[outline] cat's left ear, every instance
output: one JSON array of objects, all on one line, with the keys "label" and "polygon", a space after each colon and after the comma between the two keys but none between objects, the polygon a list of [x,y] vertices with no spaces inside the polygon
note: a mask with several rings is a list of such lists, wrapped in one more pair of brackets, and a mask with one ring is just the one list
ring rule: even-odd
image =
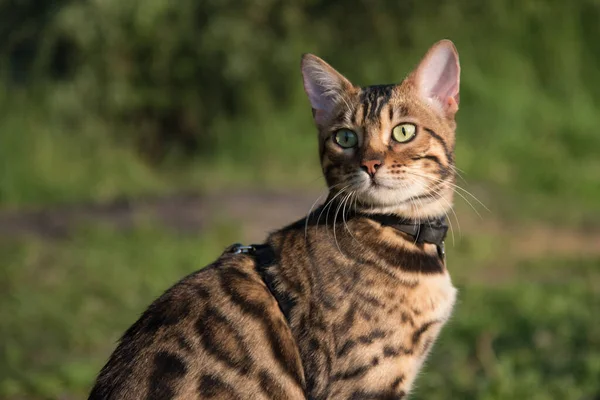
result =
[{"label": "cat's left ear", "polygon": [[301,66],[305,91],[308,97],[312,107],[315,120],[318,124],[324,124],[330,118],[332,113],[344,100],[345,96],[352,90],[353,86],[347,79],[327,63],[315,55],[309,54],[304,54],[302,58]]},{"label": "cat's left ear", "polygon": [[449,40],[441,40],[432,46],[410,78],[416,87],[421,98],[447,117],[453,118],[458,109],[459,99],[460,67],[458,53],[453,43]]}]

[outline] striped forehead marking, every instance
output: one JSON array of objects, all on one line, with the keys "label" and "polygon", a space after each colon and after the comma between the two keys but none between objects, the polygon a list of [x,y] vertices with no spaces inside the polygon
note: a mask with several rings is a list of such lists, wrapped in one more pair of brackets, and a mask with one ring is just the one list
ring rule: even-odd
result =
[{"label": "striped forehead marking", "polygon": [[367,119],[372,121],[378,119],[383,108],[390,100],[394,89],[396,85],[394,84],[390,84],[388,85],[378,85],[365,87],[361,89],[360,96],[360,102],[363,108],[362,119],[364,123]]}]

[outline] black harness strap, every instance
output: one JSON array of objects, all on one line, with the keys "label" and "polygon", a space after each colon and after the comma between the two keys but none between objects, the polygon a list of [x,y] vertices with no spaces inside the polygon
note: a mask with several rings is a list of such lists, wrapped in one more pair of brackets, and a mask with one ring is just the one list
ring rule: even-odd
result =
[{"label": "black harness strap", "polygon": [[277,291],[274,284],[274,280],[268,270],[269,266],[273,265],[276,259],[276,255],[274,249],[268,244],[254,244],[247,246],[240,244],[235,244],[229,247],[229,251],[235,254],[246,254],[254,258],[256,262],[256,270],[271,293],[277,302],[286,319],[288,318],[289,312],[293,305],[293,301],[284,294]]},{"label": "black harness strap", "polygon": [[263,269],[268,266],[273,264],[275,260],[275,253],[273,249],[270,245],[266,244],[254,244],[247,246],[238,243],[230,247],[232,253],[237,254],[248,254],[252,256],[256,259],[259,268]]}]

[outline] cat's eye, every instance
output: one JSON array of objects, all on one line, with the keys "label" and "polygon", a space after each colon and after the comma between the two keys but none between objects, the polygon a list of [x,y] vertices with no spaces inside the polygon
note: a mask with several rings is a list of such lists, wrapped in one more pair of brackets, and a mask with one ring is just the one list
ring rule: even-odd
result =
[{"label": "cat's eye", "polygon": [[348,129],[341,129],[336,131],[334,135],[334,139],[337,144],[343,148],[350,148],[355,147],[358,143],[358,138],[356,133]]},{"label": "cat's eye", "polygon": [[404,123],[397,126],[393,129],[392,134],[393,138],[398,142],[403,143],[410,141],[414,137],[416,133],[416,125],[408,123]]}]

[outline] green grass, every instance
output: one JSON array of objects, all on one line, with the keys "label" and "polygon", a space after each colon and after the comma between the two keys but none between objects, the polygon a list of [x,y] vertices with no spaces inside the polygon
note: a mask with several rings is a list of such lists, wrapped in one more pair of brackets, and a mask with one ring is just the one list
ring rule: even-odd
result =
[{"label": "green grass", "polygon": [[105,124],[93,118],[69,123],[61,116],[54,114],[44,106],[20,96],[3,101],[3,110],[0,121],[0,204],[2,208],[26,207],[91,200],[103,201],[123,196],[132,196],[163,191],[167,186],[148,166],[144,164],[131,148],[120,146],[108,138],[109,132]]},{"label": "green grass", "polygon": [[305,118],[306,132],[295,130],[290,132],[286,125],[287,116],[255,120],[243,120],[229,121],[218,130],[240,133],[238,137],[221,141],[211,157],[193,160],[182,164],[174,154],[160,169],[151,167],[127,140],[114,140],[108,123],[88,116],[83,120],[76,118],[71,121],[38,102],[32,102],[25,96],[0,102],[4,105],[0,126],[0,208],[33,208],[47,205],[94,201],[101,202],[123,197],[132,198],[149,195],[163,195],[180,191],[211,191],[229,189],[233,185],[239,188],[283,186],[290,189],[323,186],[316,149],[316,138],[309,115]]},{"label": "green grass", "polygon": [[[600,304],[600,259],[577,263],[571,260],[562,260],[566,265],[558,268],[569,268],[569,279],[547,282],[528,279],[502,287],[483,285],[459,285],[460,291],[456,312],[437,344],[417,384],[415,399],[536,399],[595,399],[600,393],[600,324],[596,317]],[[552,268],[552,263],[541,260],[539,268]]]},{"label": "green grass", "polygon": [[72,239],[47,242],[35,240],[19,240],[0,242],[1,276],[0,304],[0,398],[35,398],[56,399],[63,395],[81,399],[115,345],[118,338],[154,298],[187,274],[202,267],[218,256],[225,246],[231,244],[237,235],[235,230],[225,227],[212,229],[210,237],[175,235],[158,226],[148,226],[126,232],[116,232],[109,228],[81,229]]},{"label": "green grass", "polygon": [[[145,163],[131,146],[111,138],[109,126],[105,122],[92,119],[70,126],[59,117],[40,106],[28,108],[27,103],[17,101],[0,120],[0,205],[5,208],[32,207],[69,202],[98,201],[152,194],[163,194],[184,190],[202,191],[261,186],[288,189],[324,187],[318,164],[316,136],[309,110],[298,107],[281,110],[274,109],[263,117],[243,118],[224,122],[215,128],[222,139],[216,146],[212,155],[183,163],[174,155],[158,170]],[[469,104],[468,96],[463,102],[459,123],[457,151],[457,163],[465,180],[459,179],[460,185],[477,194],[496,217],[523,220],[545,219],[573,225],[598,224],[600,212],[600,186],[595,183],[600,171],[600,160],[593,150],[600,147],[600,140],[592,127],[600,123],[596,115],[586,115],[569,123],[572,113],[563,115],[553,110],[561,106],[556,102],[547,108],[533,101],[521,107],[539,115],[539,120],[528,115],[529,123],[519,116],[501,115],[491,112],[492,104],[481,105]],[[522,98],[536,95],[505,86],[499,81],[497,91],[504,98]],[[467,195],[468,200],[481,210],[476,201]],[[305,103],[302,93],[297,103]]]},{"label": "green grass", "polygon": [[[117,339],[153,299],[185,275],[202,267],[218,256],[224,247],[239,240],[239,232],[228,224],[216,226],[206,236],[180,235],[148,222],[130,231],[119,231],[106,227],[83,227],[68,239],[45,241],[33,239],[17,239],[0,242],[1,275],[0,294],[0,398],[12,399],[27,398],[35,399],[82,398],[115,345]],[[460,292],[455,314],[443,333],[422,375],[417,382],[416,398],[439,399],[457,398],[472,399],[582,399],[600,393],[600,325],[595,315],[600,307],[600,259],[567,258],[550,260],[542,258],[526,261],[513,260],[518,266],[511,278],[503,281],[473,279],[469,271],[496,268],[492,257],[473,253],[473,248],[486,249],[485,240],[469,235],[468,242],[482,246],[459,246],[449,249],[450,268]]]}]

